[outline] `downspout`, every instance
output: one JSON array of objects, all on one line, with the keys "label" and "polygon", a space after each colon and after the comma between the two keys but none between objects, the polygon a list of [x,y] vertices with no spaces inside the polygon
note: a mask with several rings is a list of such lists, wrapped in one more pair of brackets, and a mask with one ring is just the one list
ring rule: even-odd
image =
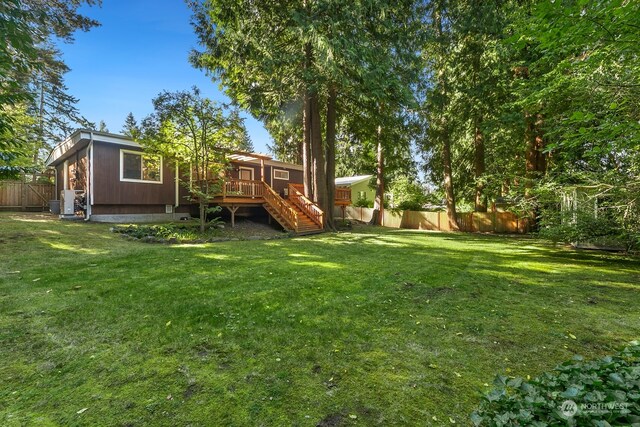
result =
[{"label": "downspout", "polygon": [[69,180],[68,171],[68,160],[64,160],[63,165],[63,179],[64,181],[63,186],[63,190],[68,190],[69,188],[68,184]]},{"label": "downspout", "polygon": [[90,141],[87,152],[87,159],[88,171],[87,175],[88,185],[86,186],[87,192],[85,199],[85,203],[87,204],[87,213],[85,221],[89,221],[91,217],[92,212],[93,198],[93,149],[94,135],[92,131],[90,134]]},{"label": "downspout", "polygon": [[59,200],[60,196],[59,186],[58,174],[57,165],[54,170],[55,170],[54,180],[55,182],[55,189],[54,200]]}]

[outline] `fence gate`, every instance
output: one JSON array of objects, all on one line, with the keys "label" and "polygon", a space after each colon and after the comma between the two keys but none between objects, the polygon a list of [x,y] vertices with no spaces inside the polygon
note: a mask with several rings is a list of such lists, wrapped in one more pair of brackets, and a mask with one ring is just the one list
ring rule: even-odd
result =
[{"label": "fence gate", "polygon": [[25,180],[5,180],[0,182],[0,208],[7,210],[46,210],[49,206],[49,201],[55,199],[55,187],[52,183],[32,182]]}]

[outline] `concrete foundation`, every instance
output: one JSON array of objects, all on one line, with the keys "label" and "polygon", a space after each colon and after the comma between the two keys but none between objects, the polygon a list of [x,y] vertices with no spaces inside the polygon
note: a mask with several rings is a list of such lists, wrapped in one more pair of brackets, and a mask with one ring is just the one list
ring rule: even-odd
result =
[{"label": "concrete foundation", "polygon": [[111,214],[91,215],[90,220],[94,222],[117,223],[156,223],[178,221],[183,219],[191,219],[190,215],[187,213],[173,213],[169,214],[161,213],[155,213],[153,214]]}]

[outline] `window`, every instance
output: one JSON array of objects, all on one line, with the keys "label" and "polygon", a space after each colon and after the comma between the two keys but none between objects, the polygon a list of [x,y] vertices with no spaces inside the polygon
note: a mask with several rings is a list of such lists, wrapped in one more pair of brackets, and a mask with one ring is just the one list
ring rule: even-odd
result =
[{"label": "window", "polygon": [[367,197],[366,191],[360,191],[358,195],[358,198],[361,199],[365,200]]},{"label": "window", "polygon": [[122,181],[162,183],[162,157],[134,151],[120,150],[120,162],[121,172],[120,177]]},{"label": "window", "polygon": [[287,180],[289,180],[289,171],[285,170],[282,170],[274,169],[274,179]]},{"label": "window", "polygon": [[253,180],[254,178],[254,169],[252,168],[243,167],[239,167],[239,179],[242,180]]}]

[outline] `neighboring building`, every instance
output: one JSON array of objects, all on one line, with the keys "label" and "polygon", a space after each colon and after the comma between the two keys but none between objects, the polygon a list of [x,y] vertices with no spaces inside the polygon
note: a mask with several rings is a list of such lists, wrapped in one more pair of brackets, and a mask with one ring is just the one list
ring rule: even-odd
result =
[{"label": "neighboring building", "polygon": [[[103,132],[80,130],[54,148],[46,161],[46,165],[56,169],[56,195],[61,197],[75,194],[84,213],[85,219],[106,222],[136,222],[163,221],[187,218],[197,212],[197,207],[188,200],[188,189],[180,183],[179,176],[188,179],[190,173],[173,164],[169,159],[146,153],[139,144],[127,137]],[[313,223],[320,227],[321,215],[310,219],[304,211],[311,208],[296,209],[293,202],[301,202],[304,197],[297,191],[303,180],[302,166],[278,161],[261,154],[237,152],[229,155],[230,165],[221,194],[214,202],[229,209],[233,219],[238,208],[264,208],[285,228],[300,231]],[[291,192],[296,194],[289,198]]]},{"label": "neighboring building", "polygon": [[344,177],[336,178],[335,181],[336,186],[349,187],[351,190],[351,201],[353,205],[360,200],[365,200],[373,202],[375,199],[375,189],[370,188],[369,183],[373,175],[360,175],[358,176]]}]

